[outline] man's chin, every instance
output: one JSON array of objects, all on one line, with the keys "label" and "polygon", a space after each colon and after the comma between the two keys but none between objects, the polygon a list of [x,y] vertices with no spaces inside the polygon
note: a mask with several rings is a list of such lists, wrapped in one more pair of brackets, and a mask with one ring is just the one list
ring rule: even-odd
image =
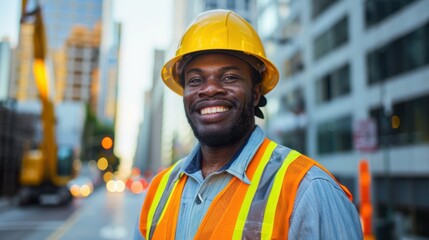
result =
[{"label": "man's chin", "polygon": [[224,127],[215,127],[211,126],[200,130],[194,130],[194,134],[201,144],[213,147],[225,146],[235,142],[237,140],[232,136],[234,135],[231,130],[226,130],[226,128]]},{"label": "man's chin", "polygon": [[251,131],[252,131],[254,126],[254,122],[253,105],[247,104],[245,109],[238,115],[230,115],[230,117],[222,119],[221,121],[211,122],[207,122],[203,121],[197,117],[189,116],[189,114],[186,114],[187,119],[193,131],[195,136],[199,141],[202,145],[206,145],[212,147],[219,147],[226,146],[237,143]]}]

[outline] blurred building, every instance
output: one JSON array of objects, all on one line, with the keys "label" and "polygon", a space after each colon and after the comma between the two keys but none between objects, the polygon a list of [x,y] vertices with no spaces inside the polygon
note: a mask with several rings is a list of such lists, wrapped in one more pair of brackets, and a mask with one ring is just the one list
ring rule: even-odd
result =
[{"label": "blurred building", "polygon": [[143,173],[155,173],[161,166],[165,166],[169,164],[169,162],[166,163],[161,160],[161,144],[162,128],[164,108],[163,103],[163,83],[160,76],[161,69],[164,63],[164,51],[160,50],[154,50],[154,63],[152,84],[152,88],[148,91],[145,92],[144,101],[143,121],[140,125],[134,162],[134,166],[139,167]]},{"label": "blurred building", "polygon": [[35,82],[33,74],[33,37],[34,25],[27,23],[21,23],[19,33],[18,45],[15,52],[14,65],[15,68],[11,70],[12,72],[12,77],[9,88],[10,90],[9,97],[16,100],[21,101],[33,100],[38,98],[37,88]]},{"label": "blurred building", "polygon": [[284,144],[297,149],[321,162],[352,190],[358,204],[358,194],[355,186],[358,161],[366,157],[370,162],[374,182],[373,189],[377,219],[396,217],[399,234],[429,236],[429,187],[429,92],[429,10],[429,0],[392,1],[362,0],[293,0],[273,1],[259,1],[258,29],[267,47],[268,57],[276,63],[281,73],[281,78],[278,87],[268,95],[268,114],[267,127],[269,136]]},{"label": "blurred building", "polygon": [[[101,27],[98,23],[95,27],[93,31],[91,31],[87,28],[82,26],[76,26],[72,28],[70,35],[65,42],[66,48],[66,54],[67,72],[65,75],[66,79],[57,80],[58,97],[63,101],[73,101],[84,102],[89,105],[92,112],[96,112],[97,108],[97,101],[99,94],[99,50],[101,35]],[[61,83],[61,80],[65,80],[65,83]]]},{"label": "blurred building", "polygon": [[114,21],[113,11],[114,7],[114,1],[110,0],[102,0],[103,7],[102,10],[102,29],[100,51],[99,60],[100,58],[100,81],[99,94],[97,106],[97,115],[100,120],[106,124],[114,125],[116,117],[118,85],[118,76],[120,50],[122,31],[121,23]]},{"label": "blurred building", "polygon": [[19,175],[21,167],[21,162],[23,154],[22,150],[31,147],[31,139],[35,138],[37,133],[37,122],[38,116],[30,113],[21,114],[17,112],[17,106],[15,101],[11,100],[7,100],[5,101],[0,101],[0,197],[12,197],[17,194],[19,187]]},{"label": "blurred building", "polygon": [[[69,101],[88,104],[97,117],[104,122],[113,124],[116,111],[118,55],[120,39],[120,25],[114,22],[112,14],[113,4],[111,0],[90,0],[86,1],[80,0],[40,0],[46,32],[50,66],[49,76],[53,79],[52,85],[54,101],[58,103],[65,101]],[[32,39],[33,24],[29,23],[21,23],[20,37],[16,55],[15,76],[12,80],[10,97],[20,101],[37,100],[37,94],[32,73],[33,46]],[[30,4],[29,8],[34,7],[34,4]]]},{"label": "blurred building", "polygon": [[102,87],[100,91],[101,94],[99,98],[99,110],[98,115],[102,118],[105,123],[115,125],[116,116],[117,108],[118,90],[118,86],[120,54],[120,50],[122,31],[122,26],[119,22],[114,22],[111,31],[111,46],[110,44],[106,47],[107,55],[105,66],[106,71],[102,71],[105,75],[100,79],[104,79],[101,85]]},{"label": "blurred building", "polygon": [[5,38],[0,41],[0,101],[3,101],[7,99],[9,90],[10,81],[12,56],[12,51],[11,46],[9,40]]}]

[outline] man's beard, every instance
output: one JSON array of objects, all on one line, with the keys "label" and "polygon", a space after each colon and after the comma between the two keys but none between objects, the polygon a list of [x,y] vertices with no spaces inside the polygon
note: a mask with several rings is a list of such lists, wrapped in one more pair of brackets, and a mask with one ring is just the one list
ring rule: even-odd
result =
[{"label": "man's beard", "polygon": [[242,112],[239,114],[237,119],[232,124],[225,127],[218,131],[205,132],[203,131],[198,131],[198,129],[193,122],[192,122],[188,112],[186,110],[186,116],[195,136],[201,144],[206,145],[212,147],[217,147],[230,145],[238,141],[245,136],[248,132],[253,130],[254,124],[254,111],[253,113],[254,106],[252,105],[253,101],[253,95],[251,95],[250,100],[246,102]]}]

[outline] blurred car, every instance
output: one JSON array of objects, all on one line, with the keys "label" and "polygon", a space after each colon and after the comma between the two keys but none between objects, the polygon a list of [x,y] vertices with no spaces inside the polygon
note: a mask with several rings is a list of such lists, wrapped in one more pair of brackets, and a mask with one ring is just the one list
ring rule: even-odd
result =
[{"label": "blurred car", "polygon": [[73,197],[78,198],[85,198],[92,194],[94,190],[94,187],[92,182],[90,178],[85,176],[79,176],[69,182],[68,185],[69,190]]}]

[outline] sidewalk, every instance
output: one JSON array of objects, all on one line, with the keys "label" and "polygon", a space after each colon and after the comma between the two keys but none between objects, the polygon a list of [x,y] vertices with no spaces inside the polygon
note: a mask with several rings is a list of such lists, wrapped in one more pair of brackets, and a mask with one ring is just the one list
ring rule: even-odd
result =
[{"label": "sidewalk", "polygon": [[0,197],[0,212],[8,208],[11,204],[11,200],[3,197]]}]

